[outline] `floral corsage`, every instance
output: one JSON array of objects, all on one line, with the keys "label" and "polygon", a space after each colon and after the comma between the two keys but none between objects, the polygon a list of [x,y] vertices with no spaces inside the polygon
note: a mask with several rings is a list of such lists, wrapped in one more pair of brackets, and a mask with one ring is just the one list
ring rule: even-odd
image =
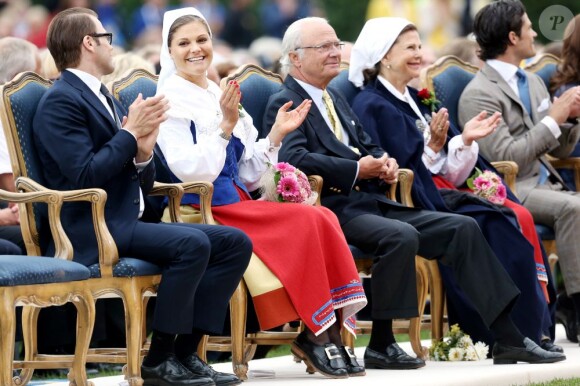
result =
[{"label": "floral corsage", "polygon": [[310,184],[307,177],[302,171],[287,163],[280,162],[275,165],[268,163],[268,168],[261,178],[260,182],[261,186],[260,190],[261,194],[261,199],[274,202],[284,202],[299,203],[313,205],[316,201],[317,197],[317,193],[312,191]]},{"label": "floral corsage", "polygon": [[466,182],[469,188],[472,189],[474,194],[495,204],[503,205],[507,196],[507,190],[500,177],[495,173],[489,170],[482,171],[476,167],[476,172]]},{"label": "floral corsage", "polygon": [[244,118],[245,116],[245,111],[241,103],[238,103],[238,108],[239,116],[240,118]]},{"label": "floral corsage", "polygon": [[429,348],[430,359],[436,361],[474,361],[486,359],[490,348],[484,343],[480,342],[474,343],[468,334],[466,334],[460,329],[458,323],[451,326],[450,330],[442,341],[436,342]]},{"label": "floral corsage", "polygon": [[421,102],[422,103],[430,108],[431,112],[437,111],[436,110],[438,106],[441,102],[436,98],[435,93],[431,91],[426,88],[424,88],[418,91],[418,97]]}]

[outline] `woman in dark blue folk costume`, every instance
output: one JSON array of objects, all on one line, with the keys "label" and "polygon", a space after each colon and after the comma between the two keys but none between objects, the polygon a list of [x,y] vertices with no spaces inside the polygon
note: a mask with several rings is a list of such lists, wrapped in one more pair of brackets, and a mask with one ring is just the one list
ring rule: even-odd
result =
[{"label": "woman in dark blue folk costume", "polygon": [[[497,256],[521,292],[510,315],[520,330],[548,350],[561,351],[560,347],[553,345],[553,316],[547,304],[555,299],[553,286],[549,283],[546,268],[547,259],[540,245],[531,214],[519,204],[514,195],[507,189],[508,198],[503,205],[494,204],[471,193],[464,183],[476,168],[494,171],[493,167],[478,154],[477,140],[492,132],[501,118],[499,112],[489,117],[484,111],[467,123],[461,132],[450,124],[447,110],[443,108],[435,112],[434,97],[425,90],[419,91],[407,86],[408,82],[419,76],[421,65],[421,42],[416,27],[407,20],[400,18],[380,18],[368,20],[354,45],[348,79],[357,87],[365,86],[353,101],[353,108],[369,135],[405,168],[410,168],[415,174],[412,195],[415,207],[466,215],[474,218]],[[440,266],[446,289],[450,323],[456,323],[474,339],[492,345],[493,337],[465,295],[458,287],[448,268]]]}]

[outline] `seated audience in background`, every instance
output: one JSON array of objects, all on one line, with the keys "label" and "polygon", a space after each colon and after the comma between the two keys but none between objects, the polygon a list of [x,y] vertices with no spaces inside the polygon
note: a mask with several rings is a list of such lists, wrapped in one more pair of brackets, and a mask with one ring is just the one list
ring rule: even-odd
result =
[{"label": "seated audience in background", "polygon": [[569,156],[580,138],[580,125],[577,118],[580,114],[580,87],[570,88],[552,103],[550,96],[542,79],[536,75],[522,70],[518,67],[523,60],[535,56],[534,39],[537,35],[522,3],[518,0],[499,0],[484,7],[477,13],[474,24],[474,32],[481,50],[480,57],[486,63],[466,87],[459,100],[459,124],[464,125],[472,117],[484,110],[490,113],[501,112],[502,120],[496,130],[478,141],[481,154],[490,161],[508,160],[516,162],[519,167],[516,183],[518,197],[537,222],[554,228],[559,260],[567,293],[572,297],[577,315],[566,321],[568,339],[578,341],[577,325],[580,315],[580,239],[577,234],[580,227],[580,194],[571,191],[560,175],[545,158],[546,154],[562,158]]},{"label": "seated audience in background", "polygon": [[113,56],[113,61],[114,71],[106,75],[101,78],[102,83],[108,86],[114,81],[119,79],[128,74],[132,70],[140,68],[146,70],[155,75],[155,68],[152,63],[136,53],[130,52],[126,52],[119,54]]},{"label": "seated audience in background", "polygon": [[[466,123],[462,132],[450,123],[447,110],[443,107],[436,112],[436,105],[428,106],[421,102],[421,96],[416,89],[407,86],[410,80],[419,76],[422,57],[421,40],[414,25],[404,18],[378,18],[367,21],[354,45],[348,77],[355,86],[364,88],[354,99],[352,107],[361,124],[372,139],[396,159],[400,167],[411,169],[414,173],[412,195],[414,207],[469,216],[475,219],[493,251],[521,292],[510,314],[519,330],[546,350],[563,352],[561,348],[553,345],[550,330],[554,322],[547,303],[556,300],[554,286],[548,283],[547,256],[543,253],[531,215],[507,189],[508,199],[502,206],[470,194],[464,183],[476,170],[495,170],[488,162],[478,155],[477,140],[491,133],[499,123],[500,114],[496,113],[486,119],[487,113],[481,113]],[[476,341],[483,341],[492,347],[495,339],[465,294],[458,286],[450,270],[442,264],[441,269],[448,301],[447,305],[450,325],[456,323]],[[501,198],[507,196],[504,188]]]},{"label": "seated audience in background", "polygon": [[[212,34],[204,17],[194,8],[185,8],[167,12],[164,18],[160,77],[157,91],[169,100],[168,120],[161,124],[158,143],[175,181],[207,180],[213,182],[212,213],[217,222],[242,229],[252,239],[257,264],[266,264],[284,287],[259,293],[254,292],[256,281],[263,281],[262,271],[253,270],[253,262],[245,276],[262,329],[269,329],[300,318],[306,327],[292,345],[292,352],[310,367],[326,376],[336,378],[365,374],[365,369],[357,363],[352,351],[342,343],[340,332],[341,325],[353,332],[354,316],[367,302],[352,256],[336,217],[327,208],[289,202],[285,203],[252,200],[249,193],[259,188],[261,178],[268,170],[268,164],[276,164],[281,143],[286,135],[300,125],[310,109],[310,100],[295,105],[295,109],[290,111],[291,101],[280,108],[268,137],[257,141],[258,133],[248,113],[238,108],[242,97],[237,82],[230,82],[223,91],[207,77],[206,73],[213,59]],[[199,197],[188,193],[182,200],[182,216],[189,221],[197,221]]]},{"label": "seated audience in background", "polygon": [[[107,204],[104,215],[120,256],[130,256],[159,265],[163,274],[158,289],[151,345],[141,367],[141,374],[145,385],[192,385],[237,384],[241,382],[235,375],[216,372],[199,359],[195,351],[204,333],[221,334],[228,302],[248,264],[251,253],[251,241],[240,231],[231,227],[194,224],[147,223],[139,220],[144,210],[143,198],[154,184],[155,163],[151,161],[160,123],[166,119],[167,101],[162,95],[143,99],[140,94],[130,107],[128,116],[121,104],[112,98],[99,78],[113,71],[111,34],[106,32],[94,12],[84,8],[71,8],[58,13],[49,26],[47,45],[62,75],[46,92],[40,101],[33,122],[34,139],[47,188],[59,190],[102,188],[107,194]],[[62,225],[72,243],[75,261],[89,266],[98,262],[98,246],[94,231],[90,204],[77,202],[64,205],[61,213]]]},{"label": "seated audience in background", "polygon": [[439,57],[450,55],[456,56],[460,59],[465,62],[481,68],[483,63],[478,57],[478,52],[479,48],[476,41],[470,38],[466,37],[459,37],[454,39],[442,47],[439,53]]},{"label": "seated audience in background", "polygon": [[297,105],[308,99],[314,102],[303,124],[286,136],[280,152],[280,159],[295,165],[308,174],[320,175],[324,180],[321,202],[336,214],[348,242],[365,252],[375,256],[372,277],[372,333],[364,355],[366,368],[395,369],[414,369],[425,365],[423,360],[409,356],[397,345],[392,330],[392,319],[416,317],[418,313],[415,262],[415,255],[437,260],[451,268],[459,285],[467,294],[496,338],[492,352],[495,364],[514,363],[521,361],[540,363],[553,362],[565,359],[564,354],[545,351],[528,338],[524,337],[510,317],[510,312],[519,295],[519,291],[488,245],[475,220],[465,216],[406,207],[387,199],[385,194],[390,184],[397,181],[397,161],[372,141],[340,92],[327,87],[330,81],[340,73],[341,44],[333,28],[323,18],[306,18],[293,23],[288,29],[283,39],[283,63],[288,73],[281,90],[270,98],[265,114],[263,132],[267,133],[275,121],[278,109],[290,100]]},{"label": "seated audience in background", "polygon": [[60,72],[56,67],[56,63],[55,65],[54,59],[47,48],[45,48],[40,51],[40,57],[41,59],[39,75],[40,75],[46,79],[52,80],[56,80],[60,76]]},{"label": "seated audience in background", "polygon": [[564,32],[564,38],[562,42],[561,54],[557,56],[561,59],[557,69],[550,82],[550,90],[554,96],[559,97],[567,90],[580,85],[580,15],[576,15],[568,24]]}]

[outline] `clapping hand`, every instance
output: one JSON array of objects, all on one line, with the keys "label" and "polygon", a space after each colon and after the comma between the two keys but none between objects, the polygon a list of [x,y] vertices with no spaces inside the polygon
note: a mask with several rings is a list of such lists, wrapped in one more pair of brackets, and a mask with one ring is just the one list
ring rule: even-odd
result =
[{"label": "clapping hand", "polygon": [[220,127],[226,135],[231,135],[232,132],[239,119],[239,106],[241,98],[241,92],[237,81],[230,81],[226,86],[220,98],[219,102],[223,117]]},{"label": "clapping hand", "polygon": [[463,143],[467,146],[471,146],[472,142],[491,134],[499,124],[501,120],[501,113],[495,112],[492,116],[488,117],[487,111],[483,111],[474,117],[465,124],[462,135]]},{"label": "clapping hand", "polygon": [[437,112],[433,112],[430,124],[430,131],[431,135],[428,143],[427,144],[436,154],[442,149],[446,142],[447,138],[447,132],[450,124],[449,121],[449,116],[448,112],[446,108],[442,108]]},{"label": "clapping hand", "polygon": [[311,100],[306,99],[297,107],[294,110],[288,111],[294,102],[290,101],[280,107],[277,114],[276,119],[268,136],[270,143],[276,146],[280,144],[285,136],[289,133],[293,131],[301,125],[308,113],[312,104]]}]

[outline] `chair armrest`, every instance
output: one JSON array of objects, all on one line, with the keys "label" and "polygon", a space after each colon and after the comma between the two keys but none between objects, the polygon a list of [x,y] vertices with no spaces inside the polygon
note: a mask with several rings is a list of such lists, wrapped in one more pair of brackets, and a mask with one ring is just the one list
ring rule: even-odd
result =
[{"label": "chair armrest", "polygon": [[[72,202],[83,201],[91,203],[93,223],[98,246],[99,262],[102,277],[112,277],[112,271],[119,259],[118,251],[114,240],[107,227],[104,214],[107,195],[103,189],[82,189],[66,191],[55,191],[48,189],[34,181],[26,177],[19,177],[16,181],[16,188],[28,192],[57,192],[62,198],[62,202]],[[58,213],[60,224],[60,207]]]},{"label": "chair armrest", "polygon": [[517,164],[513,161],[496,161],[490,163],[494,166],[497,171],[502,175],[504,180],[512,192],[516,195],[516,178],[519,168]]},{"label": "chair armrest", "polygon": [[188,193],[198,194],[200,198],[200,210],[203,224],[217,224],[214,219],[211,210],[211,202],[213,194],[213,183],[205,181],[195,181],[193,182],[171,183],[172,184],[155,182],[153,189],[149,193],[149,195],[158,196],[160,195],[169,197],[169,205],[168,203],[170,217],[172,222],[183,222],[180,215],[180,205],[183,194]]},{"label": "chair armrest", "polygon": [[398,179],[396,183],[391,184],[390,188],[386,195],[390,199],[397,202],[397,190],[399,190],[399,196],[402,204],[408,207],[414,207],[412,199],[411,192],[412,187],[414,178],[414,173],[412,170],[404,168],[400,168],[398,174]]},{"label": "chair armrest", "polygon": [[580,187],[580,157],[571,157],[564,159],[558,159],[550,158],[550,162],[553,167],[559,169],[570,169],[574,171],[574,179],[577,191]]},{"label": "chair armrest", "polygon": [[315,206],[320,206],[321,204],[321,195],[323,183],[323,179],[321,176],[317,175],[310,175],[312,176],[308,176],[308,178],[312,191],[316,192],[318,196],[317,197],[315,204]]}]

